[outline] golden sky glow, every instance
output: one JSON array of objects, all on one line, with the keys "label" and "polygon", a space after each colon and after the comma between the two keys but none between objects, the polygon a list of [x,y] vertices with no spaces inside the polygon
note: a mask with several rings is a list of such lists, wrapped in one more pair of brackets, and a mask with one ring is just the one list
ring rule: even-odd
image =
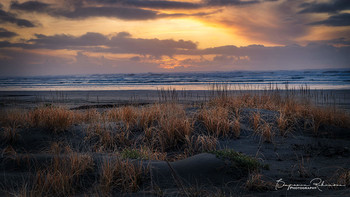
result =
[{"label": "golden sky glow", "polygon": [[[342,0],[297,0],[293,1],[285,0],[268,1],[242,0],[198,0],[194,1],[184,0],[164,0],[154,1],[148,0],[128,1],[124,0],[116,1],[88,0],[65,1],[43,0],[32,1],[21,0],[19,1],[6,1],[1,4],[0,9],[6,17],[0,19],[0,62],[4,67],[29,62],[33,62],[27,65],[28,69],[34,68],[29,73],[36,73],[35,67],[42,68],[46,66],[48,69],[39,74],[49,74],[57,71],[61,64],[70,64],[66,68],[71,68],[76,72],[80,72],[78,68],[84,68],[84,63],[89,68],[105,66],[105,72],[146,72],[219,70],[252,69],[278,69],[278,65],[287,65],[284,61],[298,59],[299,51],[311,52],[313,48],[308,48],[310,43],[317,43],[333,47],[335,51],[340,51],[335,47],[342,47],[341,50],[348,50],[350,43],[350,10],[344,5],[348,5],[350,1]],[[306,56],[302,58],[304,62],[297,62],[312,68],[330,67],[336,63],[330,62],[326,64],[308,60]],[[338,67],[348,67],[348,59],[340,55],[335,57],[332,51],[328,59],[335,59]],[[16,50],[18,55],[15,62],[8,61],[8,57],[13,57]],[[52,65],[46,65],[37,62],[56,62]],[[286,60],[280,59],[280,51]],[[298,46],[302,48],[294,48],[290,46]],[[267,54],[272,58],[264,58]]]}]

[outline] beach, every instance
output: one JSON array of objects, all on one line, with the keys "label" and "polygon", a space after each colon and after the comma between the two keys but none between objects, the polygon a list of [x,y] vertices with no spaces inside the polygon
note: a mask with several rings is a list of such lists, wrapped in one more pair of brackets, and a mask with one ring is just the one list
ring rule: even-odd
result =
[{"label": "beach", "polygon": [[[1,180],[3,194],[29,192],[33,195],[79,195],[174,196],[218,196],[251,195],[255,196],[306,195],[346,195],[349,191],[349,170],[347,165],[350,161],[349,104],[350,91],[346,90],[311,90],[307,89],[293,90],[244,90],[236,91],[228,90],[223,86],[216,86],[216,89],[190,91],[169,89],[147,90],[89,91],[0,91],[1,114],[2,150],[1,162],[3,175]],[[301,184],[310,186],[297,189]],[[314,187],[314,182],[319,183],[319,187]],[[49,182],[42,182],[41,177]]]},{"label": "beach", "polygon": [[[39,104],[52,103],[63,104],[72,107],[77,107],[87,105],[116,105],[126,103],[149,103],[162,102],[168,100],[175,100],[181,103],[201,102],[206,101],[218,95],[223,90],[229,96],[234,96],[246,94],[262,94],[268,90],[233,90],[227,89],[223,84],[219,92],[217,92],[207,85],[207,90],[180,90],[169,87],[164,89],[144,90],[92,90],[86,91],[82,90],[76,91],[61,91],[57,90],[43,91],[0,91],[0,101],[4,107],[14,107],[17,105],[24,105],[23,107],[35,106]],[[350,89],[340,89],[312,90],[308,89],[304,90],[286,90],[282,89],[277,91],[282,94],[292,94],[297,97],[302,98],[307,98],[317,105],[324,106],[334,106],[348,111],[350,108]]]},{"label": "beach", "polygon": [[0,196],[27,197],[140,196],[159,197],[311,196],[350,196],[350,0],[307,0],[302,1],[280,0],[95,0],[12,0],[0,1]]}]

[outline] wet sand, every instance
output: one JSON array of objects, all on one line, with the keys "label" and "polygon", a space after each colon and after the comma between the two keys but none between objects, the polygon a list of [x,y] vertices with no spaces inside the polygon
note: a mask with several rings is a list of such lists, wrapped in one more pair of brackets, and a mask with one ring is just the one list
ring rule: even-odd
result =
[{"label": "wet sand", "polygon": [[[269,91],[257,90],[247,90],[233,91],[217,92],[210,90],[178,90],[174,92],[171,90],[159,91],[161,90],[129,90],[107,91],[101,91],[95,90],[97,91],[0,91],[0,105],[6,107],[21,106],[27,108],[34,105],[49,103],[60,103],[72,107],[77,107],[87,105],[108,105],[134,103],[150,103],[167,101],[171,100],[175,100],[181,103],[201,102],[206,101],[220,94],[224,94],[229,96],[233,96],[245,94],[262,94]],[[285,95],[289,94],[302,99],[308,99],[312,102],[320,106],[335,106],[338,108],[350,111],[350,90],[316,90],[300,91],[302,90],[291,91],[279,90],[278,93]]]}]

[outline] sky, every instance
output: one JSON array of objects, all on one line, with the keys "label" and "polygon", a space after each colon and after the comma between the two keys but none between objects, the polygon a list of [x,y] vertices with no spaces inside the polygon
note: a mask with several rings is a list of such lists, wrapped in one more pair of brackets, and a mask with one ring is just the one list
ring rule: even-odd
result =
[{"label": "sky", "polygon": [[350,0],[178,0],[39,0],[35,1],[19,0],[2,0],[0,4],[0,75],[5,76],[90,74],[118,73],[219,71],[252,70],[283,70],[337,68],[350,68]]}]

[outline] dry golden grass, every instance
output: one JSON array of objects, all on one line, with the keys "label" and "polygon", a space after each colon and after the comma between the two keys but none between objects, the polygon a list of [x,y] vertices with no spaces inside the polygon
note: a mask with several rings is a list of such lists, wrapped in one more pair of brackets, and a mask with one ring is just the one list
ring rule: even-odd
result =
[{"label": "dry golden grass", "polygon": [[350,187],[350,169],[341,169],[336,172],[336,183],[339,184],[345,185],[346,187]]},{"label": "dry golden grass", "polygon": [[126,106],[126,107],[115,108],[107,112],[107,116],[110,121],[116,122],[120,121],[124,123],[126,125],[127,129],[135,129],[143,130],[143,131],[152,126],[160,119],[162,110],[168,108],[163,106],[168,106],[168,104],[160,105],[162,104],[153,104],[152,106],[142,107],[137,108],[137,107]]},{"label": "dry golden grass", "polygon": [[8,145],[10,146],[6,146],[2,151],[1,155],[9,159],[15,160],[19,157],[17,157],[17,153],[15,149],[12,146]]},{"label": "dry golden grass", "polygon": [[295,100],[289,100],[283,105],[279,107],[283,111],[290,122],[296,122],[297,119],[303,119],[307,121],[305,122],[311,121],[310,125],[314,133],[318,133],[320,126],[327,125],[331,125],[343,128],[350,128],[350,115],[345,112],[340,110],[333,107],[325,107],[315,106],[309,103],[299,103]]},{"label": "dry golden grass", "polygon": [[259,191],[272,190],[274,186],[273,183],[265,181],[262,179],[262,175],[258,173],[254,172],[254,173],[249,174],[248,180],[246,181],[245,185],[244,185],[246,189],[253,191]]},{"label": "dry golden grass", "polygon": [[238,118],[237,117],[233,123],[233,131],[236,138],[239,138],[240,134],[240,127],[241,129],[240,123]]},{"label": "dry golden grass", "polygon": [[56,155],[72,153],[73,151],[69,145],[62,141],[57,141],[59,142],[52,142],[48,151],[47,152],[51,154]]},{"label": "dry golden grass", "polygon": [[84,141],[92,145],[93,147],[93,151],[101,152],[108,151],[112,151],[112,152],[119,149],[120,148],[126,147],[131,145],[130,135],[130,131],[125,128],[121,127],[118,127],[113,129],[105,124],[98,123],[94,123],[89,125],[86,129],[86,134],[87,132],[86,138],[85,136]]},{"label": "dry golden grass", "polygon": [[261,118],[260,112],[259,111],[254,113],[253,114],[251,118],[251,119],[253,126],[255,132],[258,132],[259,126],[260,126]]},{"label": "dry golden grass", "polygon": [[[326,125],[331,125],[344,128],[350,128],[350,115],[333,107],[326,107],[314,106],[309,99],[301,99],[293,95],[286,97],[281,96],[281,94],[277,92],[269,92],[271,93],[255,94],[245,94],[237,96],[219,97],[213,99],[209,101],[208,105],[211,106],[223,107],[228,109],[251,108],[272,110],[281,112],[280,116],[276,120],[282,135],[293,130],[293,126],[300,120],[306,120],[306,122],[313,132],[317,134],[321,126]],[[260,114],[254,113],[252,119],[252,123],[255,131],[257,131],[259,124]]]},{"label": "dry golden grass", "polygon": [[129,148],[124,149],[121,153],[122,158],[127,159],[137,159],[154,160],[166,160],[167,156],[167,153],[161,152],[160,152],[153,150],[149,147],[145,146],[141,146],[140,148],[136,149],[127,149]]},{"label": "dry golden grass", "polygon": [[138,108],[130,106],[125,106],[123,107],[115,108],[109,111],[107,117],[108,115],[109,120],[119,122],[117,121],[122,121],[128,129],[133,127],[137,125],[140,114],[140,110]]},{"label": "dry golden grass", "polygon": [[[83,174],[88,171],[92,169],[94,164],[92,159],[90,155],[85,154],[81,154],[73,152],[67,155],[56,155],[50,166],[45,169],[41,169],[37,171],[32,180],[25,184],[23,186],[15,196],[70,196],[76,194],[76,190],[80,187],[80,179]],[[56,144],[55,146],[60,146]]]},{"label": "dry golden grass", "polygon": [[[1,123],[4,139],[9,142],[14,142],[18,137],[18,132],[21,127],[27,126],[41,128],[56,132],[63,132],[76,123],[87,123],[85,142],[92,152],[115,153],[125,159],[170,160],[182,159],[198,153],[215,151],[218,145],[218,137],[225,137],[233,135],[238,138],[241,134],[241,125],[246,124],[247,117],[240,118],[240,109],[245,108],[268,109],[280,112],[276,119],[277,127],[283,136],[304,119],[310,122],[310,128],[316,133],[325,125],[332,125],[349,128],[349,115],[333,108],[316,107],[308,103],[303,103],[291,98],[282,99],[279,94],[244,95],[231,97],[224,93],[206,103],[203,103],[197,113],[192,114],[192,108],[186,112],[184,106],[173,102],[140,107],[134,107],[130,106],[115,108],[102,113],[94,109],[82,111],[73,111],[60,107],[43,107],[24,112],[15,111],[8,112],[6,116],[1,116]],[[35,174],[34,179],[23,186],[17,195],[32,196],[63,196],[76,195],[81,182],[81,177],[95,166],[90,155],[75,153],[69,145],[59,142],[52,144],[49,152],[56,156],[48,168],[39,170]],[[133,164],[130,160],[110,159],[101,163],[98,189],[108,196],[114,190],[121,192],[134,192],[139,190],[140,184],[149,170],[141,165]],[[255,133],[261,136],[264,141],[269,142],[273,141],[275,127],[263,120],[258,110],[249,119]],[[266,190],[270,185],[262,180],[261,174],[252,173],[244,186],[250,190]],[[310,174],[302,159],[294,166],[292,172],[296,169],[300,176],[306,177]],[[339,173],[339,183],[349,184],[349,170]],[[9,145],[2,154],[9,158],[16,158],[17,152]],[[204,132],[196,129],[205,127]],[[194,121],[199,124],[194,126]]]},{"label": "dry golden grass", "polygon": [[299,159],[299,157],[300,156],[296,155],[297,159],[297,163],[294,165],[293,166],[291,175],[294,176],[295,172],[295,170],[298,176],[303,178],[307,178],[311,176],[311,172],[309,166],[309,162],[308,158],[306,162],[303,157],[302,155]]},{"label": "dry golden grass", "polygon": [[95,109],[90,109],[80,112],[74,112],[75,120],[76,122],[80,122],[93,123],[104,121],[104,117],[103,114],[102,114]]},{"label": "dry golden grass", "polygon": [[128,129],[131,126],[136,125],[136,124],[138,120],[139,112],[137,108],[129,106],[124,107],[120,108],[119,115],[120,120],[122,120],[126,125]]},{"label": "dry golden grass", "polygon": [[277,125],[279,129],[281,136],[284,136],[288,131],[289,130],[288,125],[290,124],[288,119],[286,115],[284,114],[286,113],[280,112],[279,115],[276,120],[277,121]]},{"label": "dry golden grass", "polygon": [[1,139],[8,143],[13,143],[17,141],[19,137],[19,135],[18,131],[27,124],[26,121],[27,115],[25,111],[24,110],[14,109],[15,110],[11,110],[5,111],[0,113],[0,125],[2,126],[0,129],[1,133],[0,134]]},{"label": "dry golden grass", "polygon": [[0,134],[2,139],[6,142],[11,144],[16,142],[18,139],[20,135],[19,134],[17,130],[19,129],[16,127],[3,127],[1,130],[1,134]]},{"label": "dry golden grass", "polygon": [[314,133],[318,133],[320,126],[325,125],[332,125],[345,128],[350,128],[350,119],[349,115],[344,112],[338,111],[334,109],[328,108],[312,107],[307,112],[308,117],[312,120],[313,129]]},{"label": "dry golden grass", "polygon": [[143,129],[141,130],[145,130],[155,125],[157,121],[161,116],[161,112],[162,108],[164,109],[164,107],[161,107],[163,106],[159,104],[155,104],[149,107],[143,107],[141,110],[141,112],[139,120],[139,126]]},{"label": "dry golden grass", "polygon": [[166,160],[167,157],[167,153],[161,152],[155,151],[157,150],[152,150],[152,149],[146,146],[141,146],[139,150],[141,155],[144,155],[145,158],[149,160],[162,160],[162,161]]},{"label": "dry golden grass", "polygon": [[102,164],[100,178],[100,189],[103,194],[109,194],[112,190],[116,189],[123,192],[135,192],[139,190],[139,186],[143,179],[146,174],[148,174],[148,168],[142,167],[142,163],[134,164],[127,160],[123,160],[117,159],[113,160],[107,159]]},{"label": "dry golden grass", "polygon": [[192,136],[191,138],[188,136],[186,137],[187,147],[185,151],[186,152],[185,154],[189,156],[200,153],[207,152],[215,151],[217,149],[218,141],[215,137],[211,136],[200,135],[198,136]]},{"label": "dry golden grass", "polygon": [[272,130],[272,127],[269,123],[265,122],[260,126],[260,133],[262,137],[265,142],[271,143],[273,139],[274,133]]},{"label": "dry golden grass", "polygon": [[188,118],[185,111],[182,106],[174,104],[157,104],[149,110],[147,121],[142,121],[147,123],[142,124],[144,127],[144,140],[147,145],[153,149],[157,149],[163,151],[170,149],[175,148],[182,145],[185,141],[185,137],[191,135],[193,130],[192,119]]},{"label": "dry golden grass", "polygon": [[204,109],[200,110],[197,116],[198,120],[203,123],[208,133],[208,135],[211,135],[216,137],[223,136],[228,136],[232,125],[232,121],[229,120],[229,111],[227,108],[219,107],[214,107],[216,108]]},{"label": "dry golden grass", "polygon": [[180,143],[185,142],[185,137],[190,136],[192,131],[193,131],[192,122],[189,118],[187,118],[185,110],[181,107],[176,105],[172,105],[168,106],[162,106],[161,116],[158,122],[159,129],[158,134],[160,145],[161,143],[162,150],[166,150],[167,148],[176,147]]},{"label": "dry golden grass", "polygon": [[193,122],[192,118],[187,117],[186,113],[183,106],[172,103],[168,103],[166,104],[156,104],[147,110],[145,108],[141,116],[141,121],[139,121],[140,129],[144,131],[144,136],[142,140],[145,144],[153,150],[158,150],[162,152],[167,150],[181,147],[186,141],[186,136],[191,136],[193,131]]},{"label": "dry golden grass", "polygon": [[29,111],[28,114],[28,118],[27,120],[30,126],[33,127],[46,129],[55,132],[61,132],[66,130],[71,126],[74,124],[75,119],[74,112],[71,111],[61,107],[42,107]]},{"label": "dry golden grass", "polygon": [[22,127],[26,125],[27,113],[25,110],[15,109],[11,110],[3,111],[0,113],[0,120],[1,126],[6,127],[15,128]]}]

